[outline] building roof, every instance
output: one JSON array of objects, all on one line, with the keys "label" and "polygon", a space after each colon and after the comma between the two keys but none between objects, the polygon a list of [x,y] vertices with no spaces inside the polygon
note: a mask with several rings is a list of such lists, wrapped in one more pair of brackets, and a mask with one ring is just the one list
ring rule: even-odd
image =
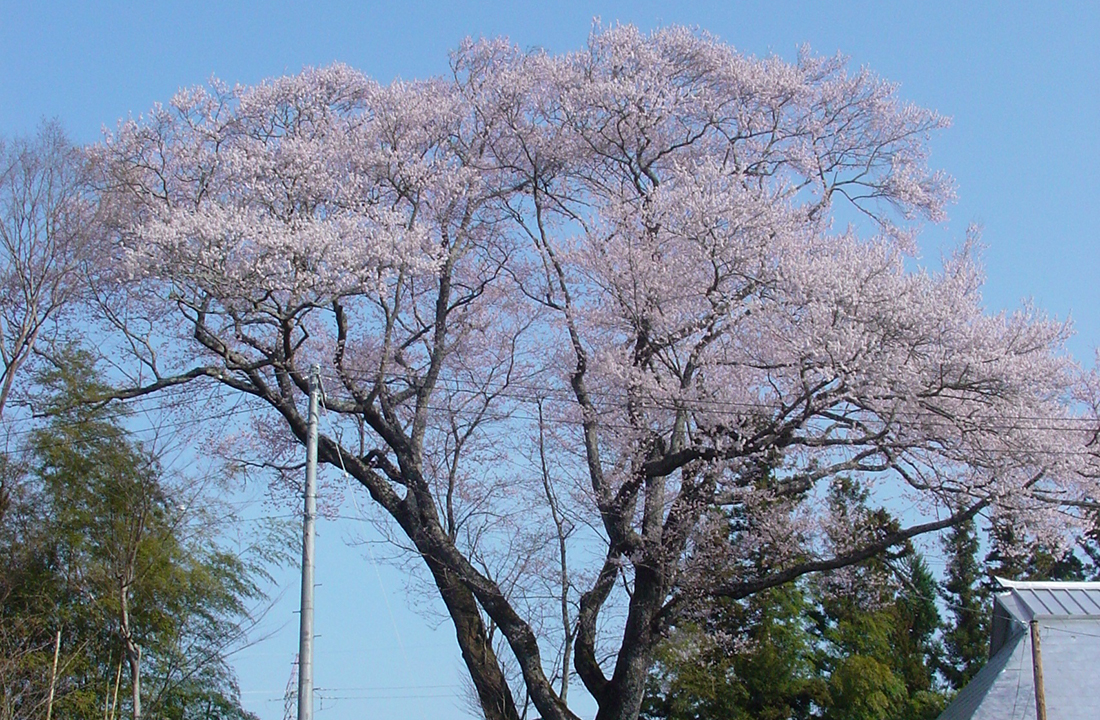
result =
[{"label": "building roof", "polygon": [[1032,620],[1055,618],[1100,619],[1100,582],[1022,582],[995,578],[1006,591],[995,595],[993,622],[992,620],[990,658],[994,657],[1011,636],[1013,627],[1026,627]]},{"label": "building roof", "polygon": [[1034,617],[1100,616],[1100,582],[1018,582],[997,578],[998,582],[1011,594],[1019,599]]},{"label": "building roof", "polygon": [[1014,582],[998,579],[1005,591],[995,595],[990,661],[956,697],[940,716],[939,720],[1000,720],[1029,719],[1035,717],[1034,680],[1029,626],[1034,620],[1039,631],[1048,717],[1063,720],[1091,720],[1098,716],[1095,697],[1100,697],[1100,583]]}]

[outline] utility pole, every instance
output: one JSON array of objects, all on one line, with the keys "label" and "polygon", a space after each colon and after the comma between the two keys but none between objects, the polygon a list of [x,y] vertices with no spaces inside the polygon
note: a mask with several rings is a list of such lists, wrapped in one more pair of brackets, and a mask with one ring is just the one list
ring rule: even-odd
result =
[{"label": "utility pole", "polygon": [[316,486],[319,402],[321,389],[320,384],[320,366],[315,364],[310,367],[309,388],[309,404],[306,477],[304,496],[301,602],[300,607],[300,633],[297,720],[313,720],[313,646],[314,632],[313,628],[314,592],[314,545],[316,505]]},{"label": "utility pole", "polygon": [[1034,686],[1037,720],[1047,720],[1043,671],[1041,655],[1040,632],[1038,621],[1033,619],[1030,623],[1030,634],[1032,653]]}]

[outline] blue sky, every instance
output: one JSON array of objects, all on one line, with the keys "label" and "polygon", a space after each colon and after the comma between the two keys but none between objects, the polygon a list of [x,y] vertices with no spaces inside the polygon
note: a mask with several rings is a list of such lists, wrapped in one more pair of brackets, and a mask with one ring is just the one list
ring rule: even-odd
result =
[{"label": "blue sky", "polygon": [[[1015,308],[1025,298],[1056,318],[1072,318],[1078,333],[1068,349],[1087,365],[1100,341],[1100,234],[1096,221],[1100,180],[1100,2],[939,2],[649,2],[323,2],[73,2],[0,0],[0,136],[31,132],[41,118],[57,118],[77,142],[92,142],[124,116],[141,114],[182,87],[203,83],[213,74],[228,82],[254,83],[271,76],[340,60],[383,82],[445,73],[448,53],[465,36],[509,36],[517,45],[559,52],[582,47],[596,15],[605,23],[626,22],[645,28],[677,23],[705,29],[750,54],[792,57],[803,42],[822,54],[841,53],[900,85],[902,97],[952,117],[955,126],[932,139],[932,164],[956,177],[959,199],[946,225],[927,229],[919,244],[930,265],[975,222],[984,226],[987,306],[992,310]],[[322,522],[319,541],[317,685],[345,699],[322,702],[317,718],[466,718],[460,700],[461,664],[448,627],[409,610],[399,571],[385,566],[376,571],[362,549],[349,548],[345,540],[372,531],[347,519]],[[237,656],[246,705],[266,719],[282,717],[282,696],[296,644],[296,579],[291,572],[282,579],[288,591],[265,621],[273,635]]]}]

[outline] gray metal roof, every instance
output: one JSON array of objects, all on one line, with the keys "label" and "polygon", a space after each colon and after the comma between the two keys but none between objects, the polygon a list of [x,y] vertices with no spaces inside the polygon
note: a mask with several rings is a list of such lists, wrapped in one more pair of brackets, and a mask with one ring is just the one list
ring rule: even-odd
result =
[{"label": "gray metal roof", "polygon": [[[1038,620],[1041,645],[1047,716],[1053,720],[1095,720],[1098,715],[1096,698],[1100,697],[1100,617],[1054,618]],[[1032,720],[1036,715],[1030,632],[1021,627],[939,716],[939,720]]]},{"label": "gray metal roof", "polygon": [[1020,601],[1030,613],[1028,620],[1039,617],[1057,617],[1100,616],[1100,582],[1016,582],[998,578],[998,582]]},{"label": "gray metal roof", "polygon": [[1028,720],[1035,717],[1034,683],[1029,625],[1033,620],[1037,623],[1041,640],[1044,681],[1048,717],[1060,720],[1094,720],[1098,715],[1096,698],[1100,696],[1100,583],[1001,582],[1006,591],[995,596],[990,661],[956,697],[940,716],[939,720]]},{"label": "gray metal roof", "polygon": [[996,578],[1005,591],[995,596],[993,619],[991,627],[991,642],[990,657],[994,657],[1012,635],[1014,627],[1018,625],[1026,626],[1034,619],[1055,618],[1100,619],[1100,582],[1030,582],[1012,581]]},{"label": "gray metal roof", "polygon": [[[955,697],[937,720],[979,720],[986,715],[992,715],[1003,710],[996,701],[997,692],[989,703],[989,712],[983,712],[982,707],[991,691],[999,684],[1003,686],[1014,686],[1017,677],[1023,678],[1019,673],[1021,664],[1016,653],[1022,633],[1016,633],[1009,644],[991,658],[988,662]],[[1024,694],[1025,703],[1024,707],[1028,707],[1026,700],[1035,696]],[[1014,703],[1018,700],[1014,695],[1012,699]],[[1007,712],[1004,717],[1010,717]]]}]

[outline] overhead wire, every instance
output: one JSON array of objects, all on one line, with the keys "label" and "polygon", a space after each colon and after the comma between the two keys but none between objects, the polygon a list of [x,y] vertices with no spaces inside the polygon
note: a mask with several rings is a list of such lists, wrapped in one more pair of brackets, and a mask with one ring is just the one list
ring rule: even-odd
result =
[{"label": "overhead wire", "polygon": [[[587,391],[590,397],[603,402],[625,402],[629,400],[639,402],[642,409],[674,411],[699,407],[717,410],[773,411],[784,404],[779,400],[742,401],[717,398],[685,398],[681,401],[674,398],[628,398],[624,390],[609,392],[596,388]],[[447,392],[483,397],[488,396],[532,402],[535,398],[553,399],[572,403],[577,399],[570,388],[550,387],[544,384],[535,385],[509,381],[497,388],[465,379],[449,377],[439,381]],[[1079,423],[1090,429],[1100,428],[1100,420],[1082,416],[1077,417],[1062,415],[1015,415],[1011,425],[1003,425],[1003,415],[997,427],[1019,429],[1080,430],[1075,425]],[[395,373],[383,374],[349,372],[342,375],[333,369],[323,368],[322,376],[343,385],[344,376],[351,380],[368,383],[383,382],[409,382],[410,378]],[[931,409],[923,408],[916,411],[941,422],[947,420]],[[1028,421],[1036,423],[1070,423],[1064,427],[1021,424]],[[787,406],[793,409],[803,406],[801,401]],[[978,417],[974,421],[990,420]]]},{"label": "overhead wire", "polygon": [[[389,599],[389,595],[385,586],[370,544],[367,544],[369,557],[377,579],[386,607],[389,618],[403,658],[408,667],[408,656]],[[342,432],[329,420],[330,430],[335,430],[338,444],[342,447]],[[361,519],[365,519],[359,507],[354,491],[351,496],[356,513]],[[342,453],[338,453],[338,457],[345,481],[350,477],[344,465]],[[325,394],[322,388],[321,397],[321,403],[322,413],[328,418],[328,409],[325,403]]]},{"label": "overhead wire", "polygon": [[[176,429],[251,414],[275,410],[269,406],[241,407],[225,410],[198,418],[159,422],[153,426],[125,427],[125,435],[158,435],[165,430]],[[536,414],[510,409],[497,414],[492,420],[502,422],[515,420],[533,422],[540,422],[561,427],[579,427],[581,419],[545,417],[539,418]],[[48,427],[54,427],[62,429],[78,427],[88,421],[60,421],[54,420],[47,424],[19,429],[8,428],[4,436],[8,438],[27,437]],[[1071,457],[1100,457],[1100,451],[1078,450],[1062,450],[1050,448],[1036,451],[1044,454]],[[995,434],[999,431],[1014,430],[1083,431],[1087,428],[1052,428],[1001,424],[987,432]],[[624,422],[605,422],[601,422],[601,427],[611,430],[636,430],[637,426]],[[424,407],[431,412],[455,413],[454,408],[429,404]],[[987,447],[981,451],[996,454],[1012,454],[1011,449]],[[100,439],[113,439],[117,435],[92,433],[89,437]],[[151,412],[170,411],[172,406],[151,409]],[[955,428],[951,423],[942,422],[940,426]],[[851,445],[859,445],[858,439]],[[674,408],[659,408],[670,410]]]},{"label": "overhead wire", "polygon": [[[351,700],[355,699],[372,700],[413,698],[420,697],[447,697],[451,694],[434,695],[419,693],[415,695],[381,695],[347,694],[347,691],[366,691],[388,689],[406,689],[400,686],[383,688],[317,688],[318,694],[333,693],[326,697],[331,700]],[[126,433],[158,432],[166,428],[182,427],[194,423],[195,419],[186,419],[173,422],[162,422],[155,427],[145,428],[135,428],[127,429]],[[225,410],[212,416],[208,416],[203,420],[222,420],[254,412],[257,408],[244,405]],[[387,607],[399,644],[407,663],[408,659],[389,602],[385,587],[379,574],[378,578],[383,594],[386,598]],[[254,522],[264,519],[284,518],[295,517],[292,515],[272,515],[246,520],[237,520],[237,522]],[[1054,630],[1090,637],[1100,637],[1100,635],[1054,628]],[[164,405],[147,409],[152,412],[171,410],[174,405]],[[363,520],[362,513],[355,500],[356,511],[359,516],[357,520]],[[339,436],[339,429],[330,421],[330,427],[334,430],[334,434]],[[378,569],[377,564],[372,554],[371,560],[378,575]],[[419,686],[406,686],[411,690],[421,690]],[[21,432],[27,433],[34,432],[37,429],[29,429]],[[537,420],[536,416],[531,416],[524,419]],[[81,422],[72,422],[71,426],[78,426]],[[960,610],[972,611],[972,609],[959,607]],[[525,399],[530,399],[526,396],[513,396]],[[450,686],[430,686],[434,687],[452,687]],[[516,417],[512,413],[509,418]],[[945,604],[952,606],[949,602]]]},{"label": "overhead wire", "polygon": [[[1011,430],[1076,431],[1100,430],[1100,420],[1082,416],[1060,416],[1018,415],[1006,420],[1004,416],[967,418],[955,423],[929,408],[919,408],[906,414],[919,416],[919,422],[957,429],[968,423],[994,422],[996,431]],[[491,388],[470,380],[447,378],[441,381],[440,395],[468,395],[474,397],[513,400],[521,404],[532,402],[539,398],[573,403],[577,400],[570,389],[519,383],[510,381],[498,388]],[[714,413],[726,413],[733,419],[740,419],[737,411],[771,414],[785,407],[792,412],[803,406],[803,401],[784,406],[779,400],[751,402],[710,398],[686,398],[681,401],[676,399],[642,398],[630,400],[638,403],[639,410],[674,411],[702,409]],[[214,420],[271,408],[261,400],[249,398],[250,402],[205,418]],[[589,390],[589,396],[599,403],[625,403],[628,399],[624,391],[609,392],[597,388]],[[174,428],[191,424],[192,420],[165,421],[156,427],[136,428],[134,432],[155,432],[157,428]],[[139,406],[139,411],[158,413],[174,409],[179,402]],[[348,379],[374,383],[379,380],[378,375],[363,373],[345,373]],[[343,387],[344,378],[334,370],[325,368],[321,376]],[[537,421],[536,416],[505,409],[501,417]],[[425,407],[430,411],[457,412],[455,407],[430,404]],[[186,396],[188,390],[181,388],[166,388],[158,393]],[[8,435],[24,435],[35,432],[37,428],[9,429]],[[382,377],[385,382],[408,382],[408,378],[395,374]],[[555,418],[543,418],[548,422],[563,424],[576,424],[579,420]],[[613,415],[621,412],[621,408],[597,409],[597,415]],[[606,423],[607,427],[629,429],[631,425],[623,423]],[[854,408],[853,416],[868,412],[860,408]],[[354,403],[354,398],[348,393],[342,400]],[[980,428],[966,428],[967,433]]]}]

